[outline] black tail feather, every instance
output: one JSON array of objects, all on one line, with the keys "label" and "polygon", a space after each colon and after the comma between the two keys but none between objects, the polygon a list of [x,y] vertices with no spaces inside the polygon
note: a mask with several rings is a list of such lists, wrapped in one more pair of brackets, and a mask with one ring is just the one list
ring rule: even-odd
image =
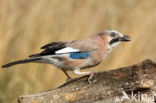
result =
[{"label": "black tail feather", "polygon": [[2,66],[2,68],[7,68],[11,66],[13,66],[17,64],[27,63],[37,61],[35,60],[40,60],[40,58],[31,58],[29,59],[25,59],[12,62],[9,63]]}]

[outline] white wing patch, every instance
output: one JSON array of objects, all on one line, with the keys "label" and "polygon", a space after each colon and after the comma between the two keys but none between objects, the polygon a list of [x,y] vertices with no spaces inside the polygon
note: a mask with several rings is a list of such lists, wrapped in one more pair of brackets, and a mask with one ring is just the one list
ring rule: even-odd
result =
[{"label": "white wing patch", "polygon": [[57,54],[60,53],[65,53],[74,52],[78,52],[79,50],[80,49],[76,49],[69,47],[67,47],[62,49],[54,52]]}]

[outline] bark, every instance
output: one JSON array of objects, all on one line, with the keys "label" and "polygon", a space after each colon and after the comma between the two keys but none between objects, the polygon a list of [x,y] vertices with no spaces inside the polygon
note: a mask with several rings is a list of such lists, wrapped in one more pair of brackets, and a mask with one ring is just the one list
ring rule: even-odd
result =
[{"label": "bark", "polygon": [[[131,102],[126,102],[124,101],[133,100],[137,100],[144,101],[142,100],[146,98],[143,96],[146,96],[151,99],[154,103],[156,90],[156,63],[150,60],[146,60],[142,62],[128,67],[125,67],[114,70],[101,72],[96,73],[94,77],[94,83],[90,84],[87,82],[88,76],[83,76],[81,77],[64,84],[57,88],[52,90],[30,95],[22,96],[18,98],[18,102],[21,103],[129,103]],[[138,102],[141,103],[143,102]]]}]

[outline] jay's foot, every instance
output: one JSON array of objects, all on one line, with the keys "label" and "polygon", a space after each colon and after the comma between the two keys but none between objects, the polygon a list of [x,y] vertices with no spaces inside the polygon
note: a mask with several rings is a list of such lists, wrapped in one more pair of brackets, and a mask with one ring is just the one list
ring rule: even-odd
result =
[{"label": "jay's foot", "polygon": [[96,74],[100,71],[93,71],[95,72],[91,71],[93,72],[89,71],[85,72],[80,72],[80,69],[79,68],[75,68],[73,72],[75,73],[73,74],[82,75],[80,74],[86,75],[90,75],[88,78],[89,85],[90,84],[92,84],[96,82],[96,80],[94,78],[95,74]]},{"label": "jay's foot", "polygon": [[88,78],[88,83],[90,84],[94,84],[96,82],[95,78],[94,78],[97,72],[93,72],[93,74],[92,72]]},{"label": "jay's foot", "polygon": [[73,78],[69,77],[65,80],[68,82],[72,80],[72,79]]}]

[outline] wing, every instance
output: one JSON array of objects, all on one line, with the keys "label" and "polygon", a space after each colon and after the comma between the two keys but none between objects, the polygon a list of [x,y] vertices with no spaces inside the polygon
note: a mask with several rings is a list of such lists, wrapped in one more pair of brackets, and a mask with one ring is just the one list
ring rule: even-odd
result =
[{"label": "wing", "polygon": [[69,43],[67,42],[53,42],[48,44],[47,44],[41,47],[41,49],[45,49],[40,53],[31,55],[28,57],[35,57],[47,55],[51,55],[55,54],[55,52],[66,47],[66,43]]},{"label": "wing", "polygon": [[[60,55],[61,57],[61,54],[69,54],[69,57],[72,59],[84,59],[89,57],[92,51],[93,50],[94,50],[96,46],[95,45],[94,47],[95,43],[93,43],[89,40],[83,40],[79,41],[65,42],[53,42],[42,47],[41,48],[41,49],[45,49],[40,53],[29,56],[32,57],[46,56],[49,55]],[[89,44],[91,43],[92,45]]]},{"label": "wing", "polygon": [[[79,49],[77,49],[70,47],[69,47],[65,45],[69,42],[53,42],[48,44],[47,44],[41,47],[41,49],[45,49],[40,53],[31,55],[28,57],[36,57],[49,55],[62,54],[68,53],[79,52]],[[73,55],[75,54],[72,54],[73,59],[75,57]]]}]

